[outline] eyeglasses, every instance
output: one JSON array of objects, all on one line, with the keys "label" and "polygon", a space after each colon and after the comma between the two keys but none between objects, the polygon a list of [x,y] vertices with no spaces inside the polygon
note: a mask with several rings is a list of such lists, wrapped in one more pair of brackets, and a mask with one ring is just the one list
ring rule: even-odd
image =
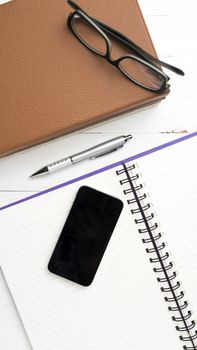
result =
[{"label": "eyeglasses", "polygon": [[[169,88],[168,82],[170,78],[158,67],[162,66],[180,75],[184,75],[184,72],[180,69],[162,61],[154,57],[147,52],[121,33],[105,24],[90,16],[80,8],[77,4],[70,0],[66,1],[75,11],[68,16],[67,24],[69,28],[75,36],[84,46],[97,55],[102,57],[115,67],[127,78],[132,82],[145,89],[156,93],[160,93]],[[110,38],[123,45],[133,53],[131,54],[127,54],[119,58],[114,60],[111,55],[112,47],[112,42]]]}]

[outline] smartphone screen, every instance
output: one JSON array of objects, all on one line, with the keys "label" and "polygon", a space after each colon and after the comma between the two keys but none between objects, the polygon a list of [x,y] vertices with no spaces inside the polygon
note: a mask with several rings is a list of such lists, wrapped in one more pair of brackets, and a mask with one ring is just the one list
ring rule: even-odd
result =
[{"label": "smartphone screen", "polygon": [[118,199],[108,195],[89,187],[83,186],[79,190],[73,204],[60,236],[48,265],[49,271],[79,284],[85,286],[89,286],[92,282],[114,229],[123,207],[122,201]]}]

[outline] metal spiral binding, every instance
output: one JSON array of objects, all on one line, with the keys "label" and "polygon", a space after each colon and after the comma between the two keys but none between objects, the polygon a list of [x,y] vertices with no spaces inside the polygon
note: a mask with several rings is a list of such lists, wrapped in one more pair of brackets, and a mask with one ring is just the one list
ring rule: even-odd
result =
[{"label": "metal spiral binding", "polygon": [[160,288],[162,293],[164,293],[164,299],[169,305],[168,310],[173,313],[172,320],[178,324],[175,327],[178,332],[183,333],[178,337],[184,342],[183,349],[186,350],[197,350],[197,331],[195,330],[196,324],[195,320],[191,320],[192,312],[188,308],[188,302],[184,300],[184,292],[180,291],[181,283],[177,279],[177,272],[172,271],[174,267],[173,263],[169,261],[170,255],[166,250],[166,244],[162,240],[162,234],[159,230],[159,225],[155,221],[155,214],[151,212],[151,204],[148,203],[147,194],[143,190],[144,186],[140,181],[140,176],[137,172],[135,164],[129,165],[123,163],[121,169],[116,172],[119,177],[123,176],[119,183],[124,187],[123,191],[125,195],[131,197],[126,201],[131,207],[131,212],[135,217],[135,222],[138,226],[138,231],[140,235],[143,235],[142,242],[147,246],[146,251],[150,256],[150,263],[154,264],[153,271],[158,274],[157,280],[159,284],[163,284]]}]

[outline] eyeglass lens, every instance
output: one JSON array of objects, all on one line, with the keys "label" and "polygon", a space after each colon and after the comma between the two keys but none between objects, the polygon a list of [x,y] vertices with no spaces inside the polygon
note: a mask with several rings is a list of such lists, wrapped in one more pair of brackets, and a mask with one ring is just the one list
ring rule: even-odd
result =
[{"label": "eyeglass lens", "polygon": [[126,75],[130,78],[149,88],[156,90],[160,90],[163,85],[165,80],[163,76],[156,72],[152,69],[144,64],[132,58],[124,58],[120,61],[119,66],[120,70]]},{"label": "eyeglass lens", "polygon": [[101,55],[106,55],[107,48],[106,45],[104,38],[102,36],[93,25],[92,25],[84,18],[79,15],[74,15],[71,24],[73,29],[75,33],[83,43],[97,53]]}]

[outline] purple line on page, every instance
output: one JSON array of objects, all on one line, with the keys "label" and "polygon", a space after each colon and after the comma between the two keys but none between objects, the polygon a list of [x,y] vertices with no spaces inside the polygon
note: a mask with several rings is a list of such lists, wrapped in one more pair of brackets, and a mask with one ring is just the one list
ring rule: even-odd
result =
[{"label": "purple line on page", "polygon": [[39,192],[27,197],[23,198],[19,200],[0,207],[0,210],[4,210],[17,205],[35,198],[46,194],[64,187],[80,181],[98,174],[117,167],[125,163],[141,158],[152,153],[156,152],[173,145],[194,137],[197,136],[197,132],[193,132],[177,139],[173,140],[161,145],[145,151],[135,155],[128,158],[114,163],[96,170],[83,175],[63,183],[57,185],[47,189]]}]

